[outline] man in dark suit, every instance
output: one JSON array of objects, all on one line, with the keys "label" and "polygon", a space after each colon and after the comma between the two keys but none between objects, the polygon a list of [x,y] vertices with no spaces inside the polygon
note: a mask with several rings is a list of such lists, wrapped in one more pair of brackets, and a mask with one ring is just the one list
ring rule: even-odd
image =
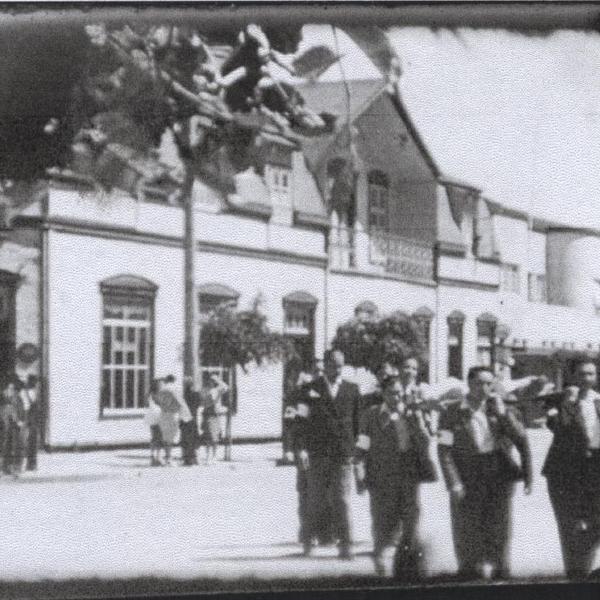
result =
[{"label": "man in dark suit", "polygon": [[[332,503],[335,533],[339,543],[339,557],[346,560],[352,558],[351,547],[350,498],[352,483],[352,461],[359,420],[360,395],[358,386],[343,379],[344,355],[338,350],[327,353],[324,367],[318,366],[315,376],[304,392],[304,401],[299,403],[297,409],[300,422],[296,437],[296,448],[299,466],[308,473],[308,530],[312,532],[322,531],[322,507]],[[304,555],[310,555],[311,544],[304,540]]]},{"label": "man in dark suit", "polygon": [[355,470],[358,492],[369,489],[374,549],[372,554],[377,575],[385,575],[386,571],[383,556],[386,547],[395,545],[394,574],[398,579],[415,581],[420,575],[419,552],[417,540],[418,507],[418,485],[424,481],[432,481],[436,479],[435,469],[429,457],[430,437],[421,401],[407,397],[406,388],[400,377],[398,370],[384,374],[382,381],[382,391],[377,393],[378,400],[362,414],[356,447]]},{"label": "man in dark suit", "polygon": [[594,551],[600,541],[600,395],[593,389],[597,382],[597,371],[595,363],[590,360],[583,360],[576,367],[577,386],[568,387],[563,393],[548,396],[547,426],[553,433],[553,439],[542,472],[546,476],[549,494],[557,522],[566,574],[571,579],[581,578],[589,574]]},{"label": "man in dark suit", "polygon": [[[489,368],[475,367],[469,370],[468,379],[469,392],[462,400],[449,404],[439,417],[438,450],[441,467],[449,493],[454,542],[460,578],[469,579],[482,577],[502,579],[508,576],[507,552],[510,524],[510,505],[515,480],[524,479],[525,493],[529,494],[531,489],[531,456],[526,431],[517,412],[513,408],[507,407],[499,396],[493,395],[494,376]],[[517,447],[522,465],[517,465],[511,457],[512,447]]]}]

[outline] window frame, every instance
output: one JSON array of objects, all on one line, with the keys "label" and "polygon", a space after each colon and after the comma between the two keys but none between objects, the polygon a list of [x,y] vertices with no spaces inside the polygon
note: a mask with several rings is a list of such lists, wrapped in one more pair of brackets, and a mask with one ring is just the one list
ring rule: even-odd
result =
[{"label": "window frame", "polygon": [[[369,232],[389,232],[390,228],[390,206],[389,181],[387,175],[380,171],[372,171],[368,173],[367,182],[368,220],[368,226]],[[373,225],[373,216],[384,221],[384,225]],[[374,211],[374,200],[378,205]]]},{"label": "window frame", "polygon": [[[101,291],[99,356],[100,360],[99,399],[99,420],[109,420],[133,418],[142,418],[145,413],[147,399],[151,383],[154,378],[155,368],[155,305],[158,286],[143,278],[135,276],[124,275],[108,279],[100,284]],[[113,341],[113,336],[117,327],[123,327],[123,337],[127,336],[126,331],[141,322],[146,323],[145,329],[149,338],[146,343],[147,363],[145,367],[139,364],[128,365],[124,355],[122,364],[104,363],[105,341],[104,343],[105,327],[109,327],[111,331],[111,346]],[[147,380],[142,399],[142,405],[136,405],[135,401],[138,390],[135,386],[135,382],[140,380],[134,377],[134,407],[127,407],[126,392],[123,398],[124,406],[120,408],[113,406],[105,407],[103,398],[104,382],[104,375],[108,365],[110,371],[120,366],[123,374],[123,385],[126,389],[126,374],[132,366],[138,368],[132,370],[145,370],[147,374]],[[148,309],[148,319],[141,320],[121,318],[111,318],[105,316],[105,310],[111,303],[124,307],[133,306]],[[143,327],[136,327],[135,342],[137,352],[139,331]],[[111,347],[111,362],[113,351]]]},{"label": "window frame", "polygon": [[[501,277],[500,288],[503,293],[517,294],[517,295],[521,293],[521,280],[520,265],[513,263],[502,263],[501,266],[500,273]],[[511,278],[509,287],[505,285],[505,278],[507,274],[510,274]]]}]

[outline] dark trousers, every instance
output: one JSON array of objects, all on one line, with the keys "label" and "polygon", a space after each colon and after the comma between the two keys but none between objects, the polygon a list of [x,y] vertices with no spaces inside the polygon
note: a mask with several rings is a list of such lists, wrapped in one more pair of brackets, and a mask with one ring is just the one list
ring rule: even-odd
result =
[{"label": "dark trousers", "polygon": [[[565,571],[568,578],[573,579],[585,578],[590,573],[595,550],[600,543],[600,467],[597,460],[589,460],[579,478],[574,478],[561,475],[549,476],[547,482],[549,496],[557,523]],[[581,527],[584,522],[586,527]]]},{"label": "dark trousers", "polygon": [[403,579],[416,580],[420,575],[421,567],[419,557],[419,547],[417,539],[417,529],[419,513],[418,496],[418,483],[411,478],[394,476],[387,479],[377,486],[373,486],[369,488],[371,514],[372,518],[373,552],[376,557],[381,555],[385,548],[392,545],[396,547],[394,562],[394,577]]},{"label": "dark trousers", "polygon": [[334,534],[342,547],[348,547],[351,543],[350,506],[350,499],[352,484],[352,466],[349,460],[345,461],[336,457],[316,457],[310,456],[310,466],[307,472],[308,480],[308,531],[314,534],[327,530],[327,523],[323,520],[328,511],[324,511],[323,507],[331,506],[333,513],[332,517]]},{"label": "dark trousers", "polygon": [[27,470],[33,470],[37,469],[37,458],[39,438],[39,433],[37,425],[33,424],[28,427],[27,448],[27,461],[26,466]]},{"label": "dark trousers", "polygon": [[187,422],[180,422],[182,456],[183,464],[189,466],[198,464],[196,451],[197,447],[197,426],[194,420]]},{"label": "dark trousers", "polygon": [[22,472],[26,454],[27,446],[28,428],[24,425],[20,427],[13,421],[9,421],[6,425],[4,432],[3,446],[2,450],[3,460],[3,472],[7,474]]},{"label": "dark trousers", "polygon": [[507,554],[510,530],[511,502],[514,484],[505,480],[491,465],[486,465],[487,457],[481,457],[481,465],[474,464],[472,473],[463,482],[465,493],[463,500],[455,500],[452,496],[450,506],[454,545],[460,575],[468,579],[478,578],[478,565],[487,562],[494,566],[497,576],[508,577],[508,559]]},{"label": "dark trousers", "polygon": [[380,486],[369,488],[372,523],[372,531],[374,547],[374,554],[379,555],[387,546],[414,546],[419,510],[417,499],[417,483],[407,479],[394,478],[386,481]]}]

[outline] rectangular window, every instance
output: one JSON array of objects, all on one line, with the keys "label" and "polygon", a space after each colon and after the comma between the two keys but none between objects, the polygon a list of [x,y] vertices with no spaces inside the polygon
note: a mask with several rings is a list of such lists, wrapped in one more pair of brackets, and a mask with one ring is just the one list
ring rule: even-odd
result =
[{"label": "rectangular window", "polygon": [[377,230],[384,231],[388,230],[389,225],[388,210],[388,189],[386,186],[370,182],[368,188],[369,214],[369,228]]},{"label": "rectangular window", "polygon": [[287,198],[290,193],[292,173],[291,169],[282,166],[274,165],[265,165],[265,182],[267,187],[271,193],[280,197]]},{"label": "rectangular window", "polygon": [[463,321],[457,319],[455,320],[449,320],[448,325],[448,376],[459,379],[463,379]]},{"label": "rectangular window", "polygon": [[520,293],[520,279],[519,266],[512,264],[503,264],[501,267],[501,290],[508,293]]},{"label": "rectangular window", "polygon": [[150,346],[153,326],[152,301],[148,299],[134,299],[120,296],[105,294],[103,314],[102,373],[101,409],[103,415],[141,409],[145,407],[151,376],[151,350]]},{"label": "rectangular window", "polygon": [[546,292],[546,278],[544,274],[528,273],[528,300],[531,302],[540,302],[544,303],[547,301]]}]

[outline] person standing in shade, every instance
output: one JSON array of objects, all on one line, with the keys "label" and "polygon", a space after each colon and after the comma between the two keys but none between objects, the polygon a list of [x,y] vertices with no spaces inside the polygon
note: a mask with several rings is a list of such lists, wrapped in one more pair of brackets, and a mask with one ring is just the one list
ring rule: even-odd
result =
[{"label": "person standing in shade", "polygon": [[197,451],[199,438],[197,414],[201,401],[200,394],[193,388],[193,381],[191,377],[186,377],[184,383],[184,401],[187,407],[190,419],[185,421],[182,417],[180,425],[181,435],[182,461],[184,466],[192,466],[198,464],[196,451]]},{"label": "person standing in shade", "polygon": [[[339,545],[339,558],[345,560],[352,559],[351,542],[350,496],[352,485],[352,462],[359,421],[360,395],[358,386],[343,379],[344,356],[341,351],[336,350],[326,353],[325,372],[318,372],[306,392],[303,402],[298,405],[298,414],[303,418],[298,433],[298,458],[301,468],[308,470],[308,483],[309,505],[308,511],[309,531],[314,532],[325,530],[321,522],[324,506],[332,505],[335,534]],[[303,544],[306,557],[312,552],[312,544],[306,539]]]},{"label": "person standing in shade", "polygon": [[27,446],[27,414],[28,404],[22,395],[23,383],[16,375],[8,384],[5,389],[2,410],[2,417],[5,434],[3,449],[3,469],[5,473],[17,477],[23,472],[24,468]]},{"label": "person standing in shade", "polygon": [[[531,492],[531,455],[526,431],[517,412],[506,406],[500,397],[493,395],[494,375],[488,367],[472,367],[468,374],[468,392],[462,400],[449,404],[439,417],[438,450],[441,467],[449,493],[454,544],[459,568],[459,576],[464,579],[503,579],[508,577],[507,553],[511,521],[510,512],[514,481],[523,478],[526,495]],[[512,457],[513,446],[519,451],[521,465],[517,464]]]},{"label": "person standing in shade", "polygon": [[26,469],[32,471],[37,469],[37,457],[39,441],[40,425],[39,388],[39,381],[37,376],[30,374],[27,379],[26,384],[22,391],[28,404],[27,421],[28,437],[27,435]]},{"label": "person standing in shade", "polygon": [[393,545],[396,549],[394,561],[394,576],[399,580],[416,581],[421,575],[417,529],[419,511],[418,498],[418,485],[424,481],[434,481],[436,477],[435,468],[429,456],[430,435],[420,401],[407,397],[398,370],[384,374],[382,378],[382,390],[378,394],[378,401],[366,410],[361,417],[355,460],[355,474],[358,492],[369,491],[372,522],[373,546],[373,557],[376,574],[385,576],[384,550]]},{"label": "person standing in shade", "polygon": [[547,455],[542,472],[546,479],[550,499],[557,522],[566,574],[569,579],[583,578],[590,573],[594,553],[600,542],[600,394],[593,389],[597,383],[597,366],[592,360],[583,360],[576,367],[577,386],[568,387],[563,393],[551,395],[552,405],[547,412],[547,425],[553,434],[553,440]]}]

